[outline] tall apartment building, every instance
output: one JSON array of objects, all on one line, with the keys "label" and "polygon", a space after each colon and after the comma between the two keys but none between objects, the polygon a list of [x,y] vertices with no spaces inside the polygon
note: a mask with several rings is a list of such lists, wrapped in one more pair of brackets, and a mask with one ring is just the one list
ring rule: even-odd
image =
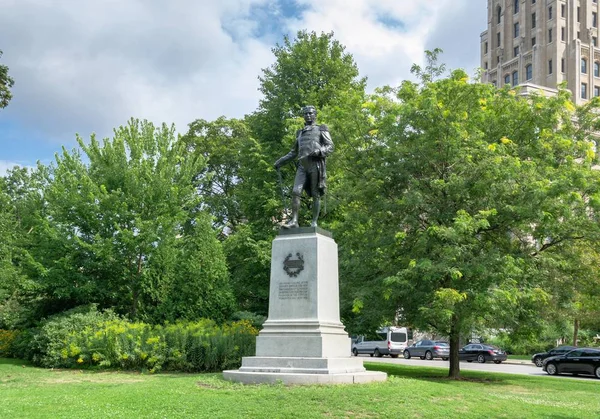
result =
[{"label": "tall apartment building", "polygon": [[598,0],[488,0],[488,15],[487,30],[481,34],[481,66],[484,70],[483,81],[500,86],[505,84],[522,85],[524,89],[532,88],[555,92],[558,84],[566,81],[574,102],[580,104],[594,96],[600,96],[600,48],[598,48],[598,15],[600,11]]}]

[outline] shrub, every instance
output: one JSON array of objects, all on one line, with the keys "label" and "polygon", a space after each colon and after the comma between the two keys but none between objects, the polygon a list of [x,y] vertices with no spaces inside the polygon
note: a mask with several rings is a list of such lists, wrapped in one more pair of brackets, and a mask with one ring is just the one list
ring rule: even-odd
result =
[{"label": "shrub", "polygon": [[12,343],[10,351],[8,355],[10,357],[32,360],[33,358],[33,352],[32,347],[34,338],[39,333],[39,329],[35,328],[30,328],[18,332],[15,338]]},{"label": "shrub", "polygon": [[0,329],[0,357],[9,357],[13,355],[13,346],[16,339],[18,335],[18,331],[10,330],[6,330]]},{"label": "shrub", "polygon": [[76,342],[92,331],[100,329],[105,322],[119,318],[112,311],[98,312],[95,305],[88,305],[75,308],[49,318],[42,323],[38,330],[34,332],[29,344],[29,359],[40,366],[49,367],[73,367],[79,364],[77,355],[82,352]]},{"label": "shrub", "polygon": [[580,329],[578,336],[578,346],[582,347],[583,346],[597,347],[600,346],[600,331],[596,330],[584,329]]},{"label": "shrub", "polygon": [[255,348],[255,337],[258,332],[249,321],[237,321],[219,326],[214,321],[206,319],[194,322],[181,322],[154,326],[139,322],[133,323],[118,317],[111,312],[99,313],[93,307],[86,310],[72,311],[48,320],[39,329],[30,340],[30,358],[39,365],[46,367],[86,367],[148,370],[153,373],[162,370],[193,372],[211,372],[238,367],[243,356],[253,355]]},{"label": "shrub", "polygon": [[252,325],[254,327],[258,329],[262,328],[263,323],[266,321],[267,317],[262,315],[247,311],[238,311],[232,314],[232,319],[233,321],[245,320],[249,321]]},{"label": "shrub", "polygon": [[556,341],[551,339],[537,340],[512,340],[509,336],[504,334],[485,341],[488,343],[497,346],[504,350],[509,354],[524,355],[530,355],[535,353],[544,352],[556,346]]}]

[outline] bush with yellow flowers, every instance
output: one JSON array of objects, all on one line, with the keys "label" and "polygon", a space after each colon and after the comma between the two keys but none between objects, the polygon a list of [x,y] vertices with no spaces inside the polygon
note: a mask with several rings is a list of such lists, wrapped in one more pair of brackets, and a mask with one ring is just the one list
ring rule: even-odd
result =
[{"label": "bush with yellow flowers", "polygon": [[32,355],[31,359],[40,366],[65,368],[74,367],[108,368],[146,370],[153,373],[161,370],[193,372],[212,372],[239,367],[243,356],[253,355],[255,350],[255,340],[258,330],[247,320],[231,322],[220,325],[211,320],[183,321],[161,325],[152,325],[141,322],[131,322],[118,316],[111,312],[99,312],[92,306],[51,318],[41,326],[30,342]]}]

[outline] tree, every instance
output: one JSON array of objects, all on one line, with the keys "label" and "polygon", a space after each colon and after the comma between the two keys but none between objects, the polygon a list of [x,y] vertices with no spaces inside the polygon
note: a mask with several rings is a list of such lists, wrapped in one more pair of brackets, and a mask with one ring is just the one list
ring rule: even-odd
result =
[{"label": "tree", "polygon": [[333,39],[333,34],[318,35],[301,30],[293,41],[286,37],[283,44],[272,49],[277,62],[263,72],[260,89],[264,96],[257,111],[242,121],[223,118],[210,122],[201,119],[193,122],[184,138],[193,152],[203,156],[208,164],[199,175],[200,190],[206,198],[202,203],[214,216],[217,227],[221,229],[238,304],[241,308],[263,314],[267,313],[270,244],[276,232],[276,225],[284,216],[281,185],[284,189],[284,201],[288,199],[293,177],[292,169],[282,170],[283,184],[278,184],[278,178],[273,166],[275,159],[288,151],[293,143],[296,130],[303,125],[301,119],[297,118],[300,108],[309,103],[315,105],[321,110],[329,106],[338,106],[351,91],[364,92],[365,81],[358,79],[358,72],[351,55],[344,52],[344,47]]},{"label": "tree", "polygon": [[[263,70],[263,75],[259,78],[261,83],[259,89],[263,94],[258,110],[246,118],[258,146],[253,148],[262,154],[262,164],[254,166],[263,173],[254,172],[253,179],[270,182],[276,178],[272,165],[276,159],[289,151],[294,144],[296,131],[304,125],[299,112],[302,107],[310,104],[317,107],[319,124],[335,124],[336,120],[328,116],[340,117],[340,109],[348,110],[351,104],[356,104],[356,98],[363,98],[367,79],[359,77],[358,69],[351,54],[347,53],[344,46],[334,39],[333,33],[322,33],[318,36],[315,32],[299,31],[293,40],[285,36],[283,45],[277,45],[273,50],[276,60],[272,66]],[[291,198],[288,187],[292,185],[295,172],[290,165],[282,170],[284,193],[284,200]],[[333,131],[336,151],[328,163],[335,162],[336,156],[343,148],[343,143],[336,140],[345,138]],[[335,163],[328,165],[328,176],[335,177]],[[276,220],[280,221],[283,215],[280,204]],[[280,185],[275,185],[275,191],[279,192]],[[281,200],[276,192],[274,196],[279,202]]]},{"label": "tree", "polygon": [[17,226],[15,214],[10,204],[10,198],[6,192],[5,178],[0,176],[0,237],[2,237],[0,244],[0,329],[12,329],[19,323],[20,313],[22,308],[18,296],[19,291],[23,278],[22,274],[15,264],[16,253],[18,253],[17,240]]},{"label": "tree", "polygon": [[200,206],[212,214],[215,225],[221,232],[219,237],[222,241],[231,277],[232,287],[239,309],[263,315],[267,315],[269,285],[270,245],[274,231],[273,220],[278,216],[281,206],[271,162],[265,158],[261,145],[253,139],[245,121],[221,117],[214,121],[197,120],[190,124],[188,132],[182,139],[187,145],[189,151],[205,159],[206,165],[197,175],[198,190],[203,199]]},{"label": "tree", "polygon": [[[12,94],[10,90],[14,84],[14,80],[9,76],[8,71],[8,67],[4,65],[0,65],[0,109],[6,107],[12,98]],[[0,50],[0,59],[3,54],[2,50]]]},{"label": "tree", "polygon": [[131,318],[155,322],[185,318],[209,317],[216,320],[224,320],[233,308],[232,299],[223,251],[211,226],[211,217],[201,209],[196,176],[205,169],[205,161],[200,155],[188,153],[186,144],[175,136],[174,127],[162,126],[156,129],[151,123],[131,120],[127,126],[116,129],[113,140],[105,139],[102,145],[93,135],[88,145],[78,136],[79,146],[90,162],[84,163],[79,152],[63,150],[51,172],[44,193],[48,213],[41,224],[35,256],[44,270],[36,279],[42,284],[54,311],[61,311],[81,304],[98,303],[101,308],[110,307]]},{"label": "tree", "polygon": [[600,311],[600,305],[597,300],[600,295],[600,276],[598,270],[600,263],[600,255],[597,250],[597,242],[576,242],[563,246],[560,252],[553,252],[551,263],[544,264],[544,269],[553,273],[547,277],[552,278],[545,285],[551,298],[548,307],[540,312],[540,318],[551,322],[566,321],[572,325],[572,344],[575,346],[579,345],[579,329],[590,328],[600,332],[600,322],[598,322]]},{"label": "tree", "polygon": [[[351,281],[380,291],[380,296],[393,302],[394,312],[388,314],[421,329],[430,330],[449,337],[451,348],[450,377],[459,377],[458,350],[460,339],[481,325],[500,327],[513,316],[532,318],[537,314],[533,308],[545,304],[549,295],[545,266],[571,243],[598,238],[599,172],[590,169],[596,160],[589,132],[573,122],[576,111],[564,89],[554,99],[535,96],[521,98],[510,88],[498,89],[489,84],[469,83],[467,75],[459,69],[444,79],[435,79],[444,71],[436,62],[438,51],[428,53],[428,65],[425,69],[415,66],[413,70],[421,80],[419,84],[407,81],[397,88],[383,88],[364,106],[373,125],[362,146],[349,156],[356,170],[345,179],[343,209],[347,223],[341,239],[346,243],[348,256],[362,265]],[[364,299],[355,301],[355,309],[369,310]],[[503,310],[514,306],[531,308],[510,313]]]},{"label": "tree", "polygon": [[272,66],[263,70],[263,75],[259,77],[260,83],[259,89],[263,95],[258,110],[248,118],[254,134],[261,143],[276,147],[276,152],[280,151],[281,142],[290,128],[288,121],[299,116],[301,107],[308,105],[316,106],[319,111],[327,106],[338,103],[346,91],[353,90],[364,91],[366,79],[359,77],[358,69],[351,54],[345,53],[345,47],[333,38],[334,33],[322,33],[318,36],[315,32],[299,31],[294,40],[284,36],[283,45],[277,45],[272,50],[276,60]]},{"label": "tree", "polygon": [[45,171],[43,165],[33,170],[25,168],[16,167],[8,171],[7,175],[0,178],[0,236],[2,240],[0,247],[0,328],[24,328],[32,326],[40,316],[43,309],[44,296],[39,286],[32,278],[39,274],[38,266],[31,254],[31,249],[35,247],[37,242],[37,231],[44,208],[41,192],[44,185]]},{"label": "tree", "polygon": [[241,205],[238,194],[241,178],[240,167],[244,160],[244,150],[250,139],[249,129],[243,121],[221,117],[211,122],[199,119],[189,124],[188,132],[182,139],[187,145],[190,152],[202,157],[206,162],[204,169],[196,175],[199,186],[199,194],[203,197],[202,204],[214,217],[215,227],[228,233],[235,231],[238,225],[244,222]]}]

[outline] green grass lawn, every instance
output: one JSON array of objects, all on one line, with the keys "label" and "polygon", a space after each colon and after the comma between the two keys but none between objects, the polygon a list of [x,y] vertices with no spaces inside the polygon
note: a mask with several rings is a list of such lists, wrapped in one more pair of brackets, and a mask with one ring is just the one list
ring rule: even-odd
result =
[{"label": "green grass lawn", "polygon": [[446,379],[447,370],[438,368],[366,363],[368,368],[385,371],[390,375],[387,382],[373,384],[326,386],[243,385],[224,381],[220,374],[161,374],[151,375],[135,373],[39,369],[20,361],[0,358],[0,418],[176,418],[180,417],[209,418],[313,418],[317,417],[388,418],[593,418],[600,417],[600,379],[576,380],[561,378],[463,372],[461,382]]}]

